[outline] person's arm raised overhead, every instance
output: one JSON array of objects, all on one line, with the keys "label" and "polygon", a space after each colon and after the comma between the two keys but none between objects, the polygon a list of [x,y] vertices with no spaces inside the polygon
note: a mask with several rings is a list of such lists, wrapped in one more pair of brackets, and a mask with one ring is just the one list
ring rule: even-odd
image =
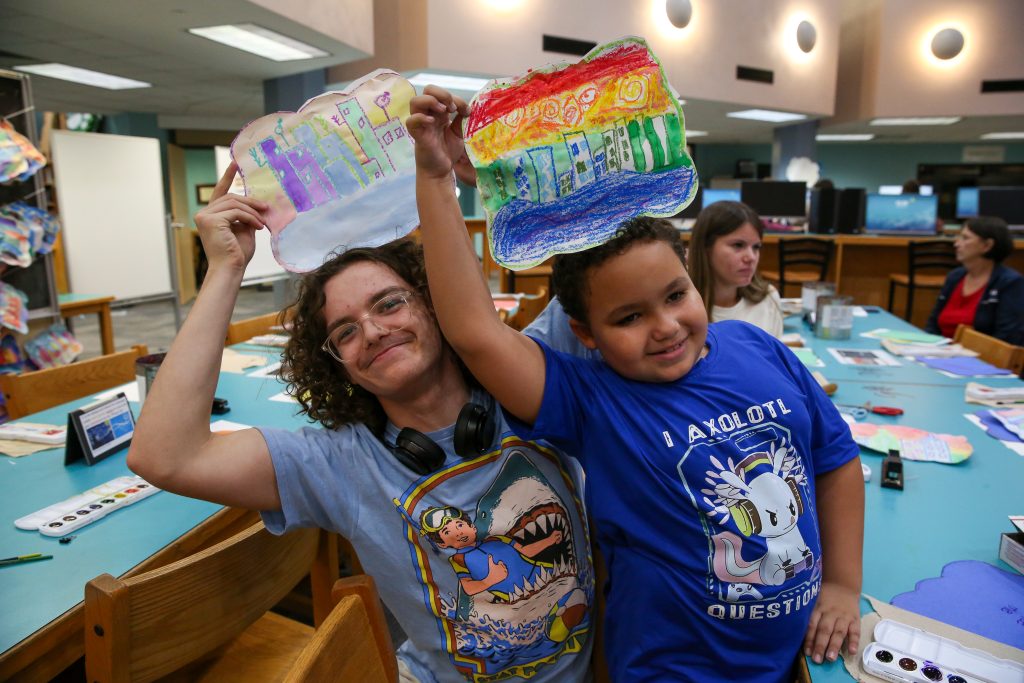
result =
[{"label": "person's arm raised overhead", "polygon": [[471,243],[454,189],[452,174],[455,163],[464,153],[461,125],[468,112],[466,102],[435,86],[427,86],[423,95],[413,98],[407,126],[416,144],[416,190],[428,279],[432,303],[445,336],[476,378],[510,413],[526,423],[533,423],[539,410],[544,390],[544,356],[539,346],[500,321]]},{"label": "person's arm raised overhead", "polygon": [[209,269],[193,307],[164,360],[154,386],[147,395],[127,458],[129,468],[156,486],[180,494],[234,506],[258,509],[280,508],[276,479],[267,446],[259,431],[251,429],[215,436],[209,430],[211,411],[228,326],[246,266],[255,252],[255,231],[265,226],[261,213],[269,207],[259,200],[226,194],[238,168],[233,162],[216,186],[211,203],[194,217],[209,261]]}]

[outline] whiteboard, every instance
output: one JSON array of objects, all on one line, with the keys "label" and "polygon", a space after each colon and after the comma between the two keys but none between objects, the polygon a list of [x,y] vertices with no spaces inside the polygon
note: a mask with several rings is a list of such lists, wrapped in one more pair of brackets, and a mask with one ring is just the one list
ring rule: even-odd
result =
[{"label": "whiteboard", "polygon": [[[257,232],[255,238],[255,252],[253,258],[248,265],[243,278],[243,282],[279,276],[286,276],[288,272],[275,260],[271,247],[269,230],[264,229]],[[222,176],[231,161],[230,151],[229,147],[217,146],[215,150],[215,162],[218,178]],[[229,191],[238,194],[244,194],[244,185],[240,176],[236,175],[235,180]]]},{"label": "whiteboard", "polygon": [[69,282],[72,292],[129,299],[169,294],[172,290],[165,219],[164,188],[159,140],[150,138],[56,130],[51,134],[54,174]]}]

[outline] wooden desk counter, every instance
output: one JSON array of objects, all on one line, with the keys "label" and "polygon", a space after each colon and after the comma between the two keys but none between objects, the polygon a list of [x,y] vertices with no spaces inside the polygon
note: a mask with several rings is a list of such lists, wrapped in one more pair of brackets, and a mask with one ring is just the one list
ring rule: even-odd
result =
[{"label": "wooden desk counter", "polygon": [[[829,280],[836,283],[839,294],[853,296],[858,304],[887,307],[890,273],[906,273],[908,266],[908,244],[913,241],[921,241],[941,238],[925,236],[904,237],[894,236],[847,235],[765,234],[760,269],[778,270],[778,244],[780,240],[808,237],[834,241],[836,248],[828,276]],[[938,290],[917,289],[915,293],[912,324],[923,328],[937,298]],[[1015,252],[1003,264],[1024,273],[1024,239],[1015,239]],[[896,292],[893,312],[902,317],[905,312],[906,290],[899,287]],[[788,295],[797,296],[795,288],[791,288]]]}]

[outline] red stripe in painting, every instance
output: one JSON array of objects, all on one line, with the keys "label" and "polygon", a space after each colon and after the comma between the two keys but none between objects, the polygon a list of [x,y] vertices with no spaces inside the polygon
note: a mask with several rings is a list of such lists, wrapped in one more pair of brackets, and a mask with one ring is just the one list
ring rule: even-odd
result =
[{"label": "red stripe in painting", "polygon": [[565,91],[570,91],[589,83],[597,83],[607,78],[658,65],[645,46],[632,43],[612,50],[592,61],[573,65],[567,69],[552,73],[533,73],[524,85],[493,90],[477,99],[467,126],[466,135],[471,135],[512,111],[540,99]]}]

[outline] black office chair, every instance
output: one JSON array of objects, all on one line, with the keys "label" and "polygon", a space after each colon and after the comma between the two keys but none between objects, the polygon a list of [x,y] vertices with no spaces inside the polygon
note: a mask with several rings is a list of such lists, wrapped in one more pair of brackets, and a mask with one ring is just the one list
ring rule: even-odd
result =
[{"label": "black office chair", "polygon": [[[787,284],[801,285],[808,282],[825,281],[835,247],[833,240],[809,238],[780,238],[778,242],[779,271],[762,270],[761,275],[766,279],[777,283],[780,296],[785,297],[785,289]],[[804,266],[794,271],[793,267]]]},{"label": "black office chair", "polygon": [[[907,288],[906,306],[904,319],[910,321],[912,317],[913,302],[915,289],[941,289],[950,270],[960,265],[956,259],[954,246],[952,240],[922,240],[908,243],[908,273],[890,273],[890,280],[888,310],[893,313],[895,290],[898,285]],[[930,271],[934,274],[922,274],[921,271]]]}]

